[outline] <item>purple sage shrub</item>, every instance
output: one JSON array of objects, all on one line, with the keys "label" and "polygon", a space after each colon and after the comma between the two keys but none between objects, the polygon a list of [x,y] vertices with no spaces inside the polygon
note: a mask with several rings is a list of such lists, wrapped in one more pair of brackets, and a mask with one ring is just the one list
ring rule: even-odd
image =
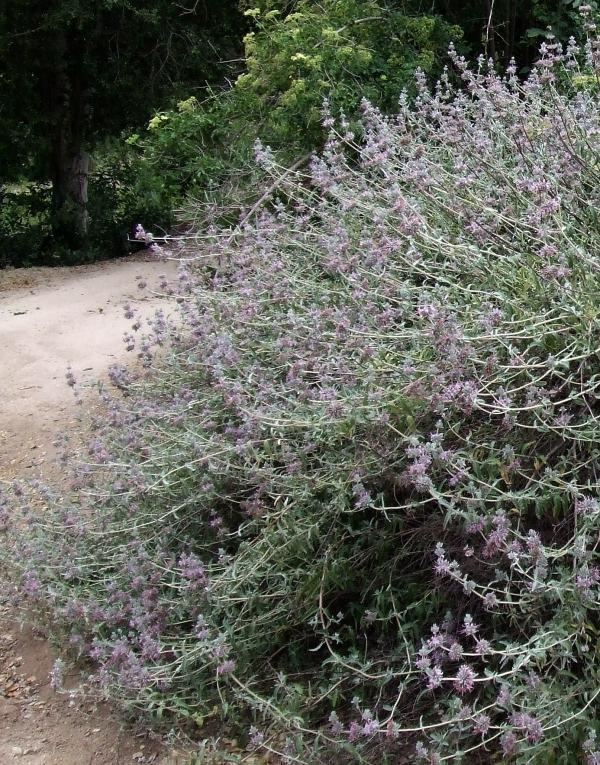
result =
[{"label": "purple sage shrub", "polygon": [[193,245],[201,250],[173,289],[180,319],[158,313],[138,348],[150,372],[110,371],[117,393],[109,397],[76,492],[12,538],[12,555],[21,570],[16,598],[45,611],[93,663],[97,686],[137,710],[199,719],[219,704],[246,726],[251,746],[279,752],[291,762],[389,762],[400,756],[428,764],[447,761],[598,762],[596,735],[600,690],[598,651],[600,558],[598,295],[600,291],[600,98],[595,88],[580,88],[599,68],[600,47],[591,39],[585,48],[546,43],[539,64],[523,83],[512,66],[501,77],[482,59],[473,67],[451,50],[452,67],[432,90],[418,74],[416,103],[401,98],[398,115],[389,118],[364,102],[362,136],[327,116],[331,131],[326,147],[307,169],[284,170],[259,146],[259,158],[272,178],[270,200],[232,229],[209,231]]}]

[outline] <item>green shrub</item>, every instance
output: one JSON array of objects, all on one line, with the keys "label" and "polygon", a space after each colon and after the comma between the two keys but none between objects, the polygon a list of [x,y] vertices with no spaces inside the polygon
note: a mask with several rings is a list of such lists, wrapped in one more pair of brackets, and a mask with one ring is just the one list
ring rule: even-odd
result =
[{"label": "green shrub", "polygon": [[128,141],[140,151],[138,168],[142,176],[161,178],[175,207],[184,205],[186,197],[209,204],[229,205],[234,215],[252,200],[256,181],[252,160],[253,145],[258,138],[270,145],[282,162],[291,162],[322,146],[326,135],[322,125],[323,104],[326,99],[334,113],[344,112],[351,120],[358,115],[361,99],[366,98],[386,111],[395,110],[402,88],[413,87],[413,73],[417,67],[428,73],[439,72],[450,41],[461,39],[461,30],[444,22],[440,17],[408,14],[372,0],[350,0],[342,3],[328,1],[317,6],[307,1],[296,3],[293,12],[286,15],[270,6],[248,10],[247,15],[254,19],[255,30],[245,37],[247,71],[240,75],[230,90],[208,94],[201,103],[193,97],[179,103],[174,109],[156,113],[144,133],[131,135]]},{"label": "green shrub", "polygon": [[150,161],[140,161],[140,153],[135,147],[120,141],[107,141],[97,149],[91,167],[88,185],[89,232],[86,241],[82,247],[67,247],[56,234],[51,217],[52,191],[49,184],[22,183],[13,185],[1,191],[0,224],[0,266],[70,265],[119,256],[131,250],[130,239],[137,223],[142,220],[156,231],[168,231],[175,221],[174,210],[183,201],[179,178],[175,184]]},{"label": "green shrub", "polygon": [[49,210],[51,193],[47,186],[23,183],[0,188],[0,269],[7,266],[36,265],[47,262],[50,256],[47,251],[51,233]]},{"label": "green shrub", "polygon": [[322,143],[323,135],[321,116],[323,101],[327,99],[335,113],[344,112],[351,118],[357,114],[363,97],[387,112],[395,111],[402,89],[413,86],[413,72],[418,68],[427,73],[439,72],[450,42],[458,42],[462,35],[460,27],[448,25],[441,17],[411,14],[402,3],[399,8],[374,0],[327,0],[316,5],[308,0],[300,0],[287,15],[267,2],[245,12],[255,20],[255,29],[245,37],[247,70],[235,83],[236,110],[240,116],[249,117],[261,139],[277,149],[292,146],[298,149],[313,149]]},{"label": "green shrub", "polygon": [[167,231],[174,223],[174,210],[180,200],[169,181],[168,172],[161,173],[150,162],[140,161],[139,151],[129,143],[121,141],[110,141],[97,150],[89,185],[90,245],[103,248],[107,254],[120,254],[128,249],[128,237],[132,236],[136,224],[142,220],[156,231]]},{"label": "green shrub", "polygon": [[[231,93],[209,94],[204,102],[200,103],[193,97],[178,103],[174,109],[157,113],[150,121],[145,131],[128,136],[127,143],[133,153],[135,174],[131,182],[130,198],[135,205],[134,199],[148,200],[154,197],[165,213],[170,215],[184,207],[188,198],[209,205],[218,200],[224,203],[226,195],[231,199],[234,187],[245,182],[249,184],[254,171],[251,160],[254,131],[239,115]],[[150,227],[151,220],[142,209],[137,217]]]}]

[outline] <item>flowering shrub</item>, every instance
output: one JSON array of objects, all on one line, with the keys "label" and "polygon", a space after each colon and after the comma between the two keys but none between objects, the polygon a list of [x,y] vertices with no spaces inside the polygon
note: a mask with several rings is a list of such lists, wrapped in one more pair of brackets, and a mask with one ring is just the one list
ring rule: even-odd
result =
[{"label": "flowering shrub", "polygon": [[[90,447],[90,462],[77,470],[70,502],[48,501],[52,510],[12,536],[11,556],[20,569],[18,597],[41,609],[75,652],[92,660],[97,684],[139,712],[190,718],[199,725],[216,710],[246,726],[250,746],[280,752],[286,762],[397,762],[400,755],[424,763],[486,761],[598,763],[600,748],[595,742],[600,684],[598,629],[600,510],[598,487],[598,311],[599,101],[594,90],[560,95],[554,78],[579,74],[574,42],[565,51],[551,44],[525,84],[511,70],[501,78],[480,61],[474,71],[452,52],[459,89],[446,73],[432,93],[419,75],[415,107],[402,100],[397,118],[387,118],[364,102],[362,141],[327,116],[331,137],[309,172],[281,172],[263,146],[256,152],[273,179],[273,205],[234,230],[209,232],[194,266],[182,272],[176,295],[182,318],[173,324],[159,313],[141,339],[139,321],[125,341],[155,372],[146,377],[117,367],[111,371],[116,387]],[[591,41],[585,51],[590,74],[598,64],[598,47]],[[168,345],[159,362],[151,360],[155,346]]]}]

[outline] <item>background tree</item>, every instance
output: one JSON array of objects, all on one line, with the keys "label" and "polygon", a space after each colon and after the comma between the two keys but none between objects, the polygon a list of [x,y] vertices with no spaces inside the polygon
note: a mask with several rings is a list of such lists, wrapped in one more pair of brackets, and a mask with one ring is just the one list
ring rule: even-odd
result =
[{"label": "background tree", "polygon": [[18,0],[5,0],[0,15],[0,76],[4,95],[0,112],[1,151],[8,159],[6,179],[22,176],[52,181],[52,226],[55,237],[73,247],[81,246],[88,229],[87,188],[90,149],[101,138],[145,121],[152,111],[185,89],[186,94],[222,77],[228,69],[220,61],[235,58],[243,23],[235,2],[202,1],[187,7],[164,0],[33,0],[25,4]]}]

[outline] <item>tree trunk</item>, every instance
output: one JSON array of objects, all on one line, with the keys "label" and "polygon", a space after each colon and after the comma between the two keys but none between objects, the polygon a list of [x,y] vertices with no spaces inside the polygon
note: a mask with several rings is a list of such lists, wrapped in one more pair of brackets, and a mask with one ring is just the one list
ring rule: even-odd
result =
[{"label": "tree trunk", "polygon": [[69,190],[69,201],[73,206],[74,223],[78,237],[85,240],[88,234],[89,216],[87,207],[88,199],[88,182],[90,159],[89,154],[81,148],[72,158],[69,170],[68,188]]},{"label": "tree trunk", "polygon": [[55,238],[70,248],[79,249],[85,245],[89,229],[88,198],[88,182],[90,159],[88,153],[82,148],[84,116],[84,93],[80,77],[81,52],[79,41],[62,34],[57,46],[59,53],[52,84],[52,102],[53,122],[51,179],[52,183],[52,225]]},{"label": "tree trunk", "polygon": [[90,159],[89,155],[83,148],[71,145],[64,130],[58,129],[55,138],[55,142],[52,175],[52,189],[53,227],[55,236],[66,245],[78,249],[84,244],[88,234],[89,225],[88,202],[88,182]]}]

